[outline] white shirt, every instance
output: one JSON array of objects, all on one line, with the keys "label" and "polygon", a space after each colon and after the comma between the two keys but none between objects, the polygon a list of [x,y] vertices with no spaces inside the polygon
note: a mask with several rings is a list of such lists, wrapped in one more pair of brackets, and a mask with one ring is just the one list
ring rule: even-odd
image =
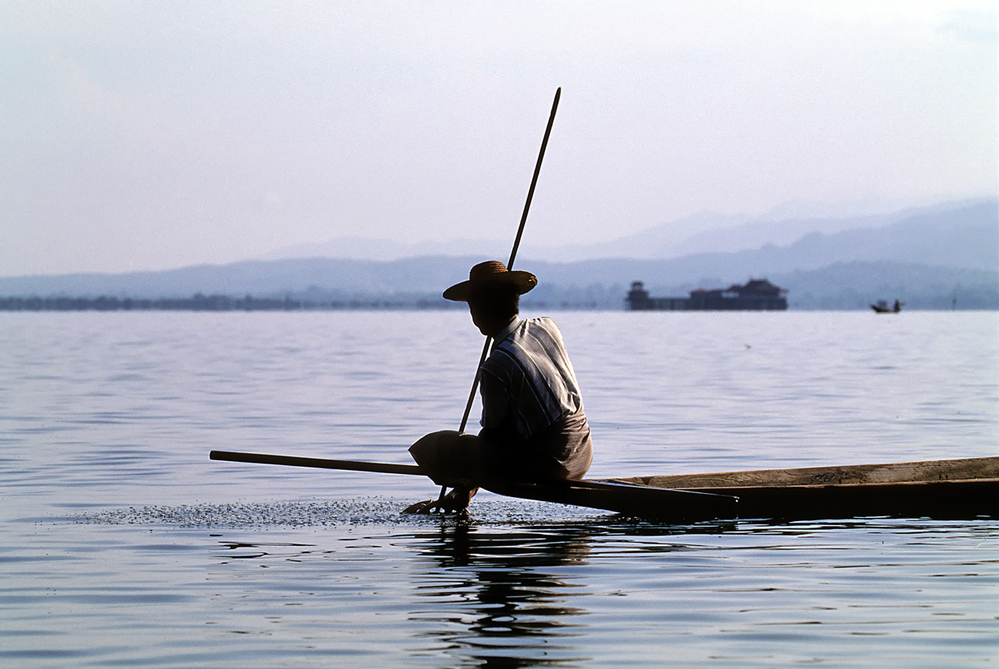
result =
[{"label": "white shirt", "polygon": [[516,318],[504,330],[498,333],[491,353],[481,368],[481,389],[483,405],[482,428],[512,428],[522,439],[529,439],[565,416],[573,414],[582,409],[581,393],[560,332],[554,321],[548,318],[521,320]]}]

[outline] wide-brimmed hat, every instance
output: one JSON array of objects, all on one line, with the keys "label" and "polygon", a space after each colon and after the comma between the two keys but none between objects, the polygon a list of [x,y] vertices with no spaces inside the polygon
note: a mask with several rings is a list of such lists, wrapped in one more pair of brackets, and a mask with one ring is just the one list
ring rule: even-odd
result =
[{"label": "wide-brimmed hat", "polygon": [[471,268],[469,275],[469,280],[453,285],[443,292],[443,297],[449,300],[467,302],[472,292],[477,288],[488,285],[507,284],[514,286],[519,294],[523,294],[533,289],[537,284],[537,278],[532,274],[526,271],[510,270],[500,261],[493,260],[480,263]]}]

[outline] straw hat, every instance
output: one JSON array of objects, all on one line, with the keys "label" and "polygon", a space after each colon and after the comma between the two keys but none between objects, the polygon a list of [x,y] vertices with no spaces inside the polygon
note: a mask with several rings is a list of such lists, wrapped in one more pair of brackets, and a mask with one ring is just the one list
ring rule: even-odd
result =
[{"label": "straw hat", "polygon": [[473,290],[486,285],[505,284],[513,285],[519,294],[523,294],[533,289],[537,284],[537,278],[531,273],[524,271],[510,271],[502,262],[493,260],[477,264],[470,271],[469,280],[453,285],[443,292],[443,297],[449,300],[467,302]]}]

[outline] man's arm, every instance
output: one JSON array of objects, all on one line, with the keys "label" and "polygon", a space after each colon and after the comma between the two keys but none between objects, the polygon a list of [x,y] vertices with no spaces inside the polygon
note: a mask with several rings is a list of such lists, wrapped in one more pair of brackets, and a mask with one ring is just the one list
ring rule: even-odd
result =
[{"label": "man's arm", "polygon": [[509,399],[506,390],[495,377],[485,372],[481,374],[480,385],[482,404],[483,408],[482,412],[481,427],[488,430],[504,427],[507,420],[507,415],[509,408]]}]

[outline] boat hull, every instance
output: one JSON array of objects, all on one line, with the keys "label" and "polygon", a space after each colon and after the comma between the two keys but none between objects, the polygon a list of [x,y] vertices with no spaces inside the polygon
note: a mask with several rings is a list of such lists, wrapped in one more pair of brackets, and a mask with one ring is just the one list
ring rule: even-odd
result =
[{"label": "boat hull", "polygon": [[744,519],[831,519],[869,516],[922,517],[946,519],[971,519],[981,517],[999,517],[999,457],[870,465],[731,472],[708,474],[638,477],[612,480],[630,484],[738,496],[738,517]]}]

